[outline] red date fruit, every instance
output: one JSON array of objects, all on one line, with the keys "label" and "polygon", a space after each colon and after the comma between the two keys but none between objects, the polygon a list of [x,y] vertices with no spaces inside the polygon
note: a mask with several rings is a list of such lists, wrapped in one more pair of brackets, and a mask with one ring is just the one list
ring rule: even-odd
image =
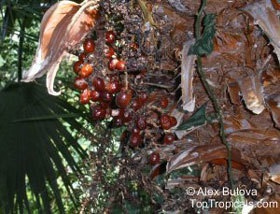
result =
[{"label": "red date fruit", "polygon": [[159,153],[155,152],[154,152],[150,155],[149,162],[151,165],[155,165],[159,163],[160,161],[160,157]]},{"label": "red date fruit", "polygon": [[148,97],[148,95],[144,92],[140,93],[138,96],[139,98],[137,99],[139,99],[141,103],[145,103],[147,101]]},{"label": "red date fruit", "polygon": [[109,59],[113,57],[112,56],[116,54],[114,48],[110,46],[109,45],[108,49],[107,49],[104,51],[105,57]]},{"label": "red date fruit", "polygon": [[136,147],[140,145],[141,143],[142,145],[142,138],[140,134],[138,133],[132,133],[130,137],[130,138],[129,142],[132,147]]},{"label": "red date fruit", "polygon": [[81,53],[79,56],[79,61],[84,62],[87,56],[86,53]]},{"label": "red date fruit", "polygon": [[105,87],[105,84],[103,79],[99,77],[94,77],[92,82],[95,89],[95,90],[100,91],[104,91]]},{"label": "red date fruit", "polygon": [[116,38],[115,33],[112,31],[107,31],[105,35],[105,39],[106,43],[112,44],[114,42]]},{"label": "red date fruit", "polygon": [[125,69],[125,61],[121,60],[119,60],[116,65],[116,69],[120,71],[124,71]]},{"label": "red date fruit", "polygon": [[175,135],[171,133],[166,133],[164,137],[163,142],[165,144],[169,144],[173,143],[175,139]]},{"label": "red date fruit", "polygon": [[89,38],[85,40],[83,44],[84,51],[87,53],[91,53],[94,52],[95,48],[94,40],[90,38]]},{"label": "red date fruit", "polygon": [[95,120],[101,120],[105,119],[106,115],[106,109],[101,106],[102,105],[96,105],[98,106],[94,106],[92,109],[92,118]]},{"label": "red date fruit", "polygon": [[80,102],[81,104],[85,104],[89,103],[91,96],[91,91],[89,89],[85,89],[80,95]]},{"label": "red date fruit", "polygon": [[109,71],[110,70],[112,71],[116,69],[116,66],[119,61],[120,60],[113,58],[115,59],[111,59],[108,64]]},{"label": "red date fruit", "polygon": [[119,81],[117,80],[112,80],[106,84],[105,89],[106,91],[112,94],[119,92],[121,89],[121,85]]},{"label": "red date fruit", "polygon": [[84,61],[79,61],[81,60],[78,61],[73,64],[73,68],[74,72],[78,74],[80,72],[83,62]]},{"label": "red date fruit", "polygon": [[101,97],[104,102],[111,102],[113,98],[112,94],[109,93],[105,91],[104,91],[102,92],[101,93]]},{"label": "red date fruit", "polygon": [[101,97],[100,93],[101,92],[95,90],[91,91],[91,97],[92,101],[97,102],[95,101],[100,101]]},{"label": "red date fruit", "polygon": [[93,68],[91,64],[84,64],[81,69],[79,73],[80,76],[84,78],[88,77],[92,74],[93,70]]},{"label": "red date fruit", "polygon": [[130,90],[124,91],[125,90],[121,91],[116,95],[116,105],[120,108],[125,108],[130,104],[132,97],[132,92]]},{"label": "red date fruit", "polygon": [[161,127],[166,130],[170,129],[172,126],[170,121],[170,117],[168,115],[164,114],[162,116],[161,114],[160,121]]},{"label": "red date fruit", "polygon": [[78,77],[77,77],[74,82],[74,87],[79,90],[83,90],[87,88],[88,86],[88,84],[84,78]]},{"label": "red date fruit", "polygon": [[173,127],[177,125],[177,119],[175,117],[171,116],[170,117],[170,121],[171,127]]}]

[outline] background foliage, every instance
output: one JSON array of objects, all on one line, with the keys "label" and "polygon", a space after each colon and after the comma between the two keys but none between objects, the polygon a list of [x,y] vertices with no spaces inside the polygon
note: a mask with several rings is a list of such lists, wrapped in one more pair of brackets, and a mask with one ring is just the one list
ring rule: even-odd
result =
[{"label": "background foliage", "polygon": [[66,95],[68,102],[62,97],[58,98],[48,95],[44,87],[44,80],[31,84],[15,83],[20,80],[23,71],[30,67],[38,44],[38,40],[40,21],[44,12],[56,1],[39,1],[29,0],[25,1],[1,0],[0,5],[0,23],[1,27],[0,36],[0,98],[0,122],[0,136],[1,152],[0,169],[1,173],[0,186],[0,207],[3,212],[28,212],[33,213],[43,211],[47,213],[54,212],[75,212],[80,200],[86,191],[81,188],[81,176],[85,169],[86,165],[84,161],[87,155],[85,151],[88,145],[81,132],[84,125],[91,126],[83,118],[83,110],[75,108],[72,104],[76,101],[75,93],[68,86],[67,78],[71,75],[71,59],[61,67],[60,78],[60,84],[64,86],[63,90],[67,90]]}]

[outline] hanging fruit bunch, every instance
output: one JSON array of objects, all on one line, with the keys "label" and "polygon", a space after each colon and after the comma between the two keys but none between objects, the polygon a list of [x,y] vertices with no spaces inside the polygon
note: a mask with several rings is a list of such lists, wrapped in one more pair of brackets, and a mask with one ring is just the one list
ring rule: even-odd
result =
[{"label": "hanging fruit bunch", "polygon": [[[139,4],[130,7],[118,5],[117,8],[115,4],[108,1],[101,4],[99,13],[105,15],[100,17],[96,25],[93,29],[76,49],[76,53],[78,60],[73,65],[73,70],[77,76],[74,82],[74,86],[80,93],[80,103],[84,105],[89,105],[91,110],[91,116],[93,121],[111,121],[112,127],[118,127],[125,126],[126,128],[122,138],[122,143],[129,148],[133,149],[142,148],[150,148],[153,152],[149,152],[150,156],[146,161],[153,165],[159,163],[161,158],[154,145],[171,144],[177,139],[171,130],[177,125],[177,119],[170,114],[174,108],[176,103],[174,94],[169,92],[175,89],[177,83],[174,79],[176,73],[172,73],[167,70],[159,69],[159,65],[155,62],[160,53],[157,53],[155,47],[161,42],[156,40],[150,42],[150,39],[159,33],[153,26],[147,27],[150,29],[140,29],[144,24],[140,18],[143,12]],[[135,21],[131,19],[133,16],[139,19]],[[167,79],[170,85],[164,85]],[[167,72],[163,76],[162,72]],[[146,24],[151,25],[148,21]]]},{"label": "hanging fruit bunch", "polygon": [[92,121],[96,123],[103,121],[110,122],[111,127],[126,127],[122,139],[122,145],[130,151],[141,150],[145,151],[145,162],[153,165],[167,158],[160,154],[159,146],[171,144],[176,140],[173,130],[178,123],[173,111],[177,106],[177,96],[175,92],[178,87],[178,76],[179,72],[176,68],[181,64],[174,58],[173,53],[167,56],[166,47],[162,45],[163,39],[166,43],[166,37],[161,37],[162,30],[155,24],[147,2],[141,0],[127,2],[121,1],[97,1],[85,1],[80,4],[69,1],[62,1],[55,4],[45,13],[41,25],[40,41],[34,61],[30,69],[24,73],[22,81],[29,82],[47,73],[46,82],[48,92],[53,95],[59,95],[61,91],[55,91],[54,82],[60,63],[67,52],[76,55],[78,59],[72,66],[75,73],[74,86],[79,93],[80,104],[89,106]]}]

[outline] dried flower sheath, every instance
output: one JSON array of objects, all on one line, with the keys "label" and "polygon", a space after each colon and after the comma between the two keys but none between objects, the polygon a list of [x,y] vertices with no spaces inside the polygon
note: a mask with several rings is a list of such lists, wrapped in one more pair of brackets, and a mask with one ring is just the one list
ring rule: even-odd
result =
[{"label": "dried flower sheath", "polygon": [[30,69],[24,73],[22,81],[27,82],[33,81],[33,80],[42,76],[47,72],[47,77],[46,82],[49,94],[58,95],[61,93],[53,90],[54,79],[61,61],[69,49],[81,41],[88,33],[95,24],[95,21],[97,17],[97,8],[96,1],[91,1],[81,5],[71,1],[61,1],[52,6],[45,14],[41,23],[39,45],[32,65]]}]

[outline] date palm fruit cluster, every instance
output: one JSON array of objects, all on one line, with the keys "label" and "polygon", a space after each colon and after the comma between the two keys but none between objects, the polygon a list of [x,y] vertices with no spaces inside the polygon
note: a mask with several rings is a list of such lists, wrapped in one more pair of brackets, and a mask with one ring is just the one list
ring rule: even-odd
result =
[{"label": "date palm fruit cluster", "polygon": [[[170,115],[169,111],[173,105],[168,93],[165,90],[152,88],[141,84],[143,78],[150,72],[143,68],[137,69],[131,65],[131,59],[135,60],[135,56],[124,60],[121,55],[127,48],[129,52],[141,52],[138,44],[134,41],[123,41],[121,37],[116,30],[109,29],[93,33],[96,36],[87,37],[83,42],[77,54],[79,60],[74,63],[73,69],[77,76],[74,82],[74,86],[80,93],[80,103],[84,105],[90,105],[92,120],[96,121],[109,120],[113,127],[127,126],[121,138],[123,144],[132,149],[142,148],[156,144],[172,144],[176,138],[174,134],[170,131],[172,127],[176,126],[177,122],[176,118]],[[155,150],[147,159],[150,164],[153,165],[160,163],[160,154]]]}]

